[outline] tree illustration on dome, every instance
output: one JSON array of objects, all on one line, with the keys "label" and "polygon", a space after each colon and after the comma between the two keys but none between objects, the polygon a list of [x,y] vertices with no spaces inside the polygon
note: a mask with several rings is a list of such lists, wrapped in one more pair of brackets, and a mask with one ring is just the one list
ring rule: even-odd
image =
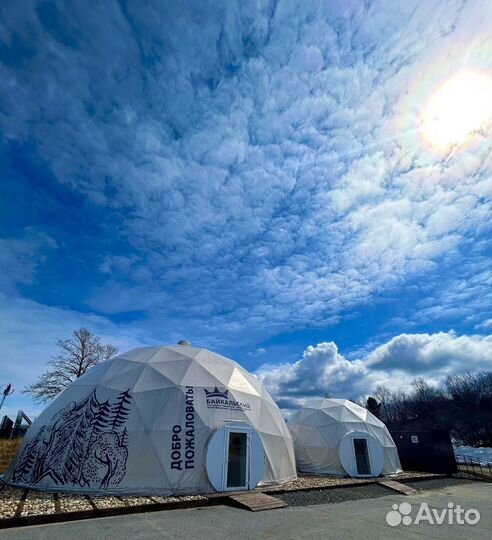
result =
[{"label": "tree illustration on dome", "polygon": [[104,489],[111,485],[117,485],[123,478],[126,472],[126,464],[128,456],[128,434],[125,427],[131,408],[131,395],[129,390],[120,393],[113,403],[108,400],[99,402],[95,390],[79,403],[71,402],[53,416],[49,424],[42,427],[36,435],[23,449],[12,475],[13,480],[21,484],[36,484],[49,476],[58,486],[86,486]]}]

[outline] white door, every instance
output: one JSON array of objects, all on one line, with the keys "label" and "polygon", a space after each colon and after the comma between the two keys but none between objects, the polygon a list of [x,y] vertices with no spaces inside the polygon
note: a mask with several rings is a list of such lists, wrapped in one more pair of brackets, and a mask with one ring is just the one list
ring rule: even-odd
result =
[{"label": "white door", "polygon": [[208,443],[206,462],[207,474],[212,485],[217,492],[230,491],[237,491],[254,489],[263,477],[265,462],[265,457],[263,445],[257,432],[246,424],[229,424],[214,432]]},{"label": "white door", "polygon": [[371,459],[368,441],[367,437],[353,437],[352,440],[354,456],[355,466],[356,466],[357,476],[372,476]]},{"label": "white door", "polygon": [[249,489],[250,451],[250,429],[239,429],[231,427],[226,429],[226,458],[224,462],[224,482],[223,491],[236,491]]},{"label": "white door", "polygon": [[370,434],[366,432],[358,431],[348,432],[341,440],[339,448],[339,454],[342,466],[351,477],[376,477],[380,475],[382,471],[384,462],[384,448],[380,441]]}]

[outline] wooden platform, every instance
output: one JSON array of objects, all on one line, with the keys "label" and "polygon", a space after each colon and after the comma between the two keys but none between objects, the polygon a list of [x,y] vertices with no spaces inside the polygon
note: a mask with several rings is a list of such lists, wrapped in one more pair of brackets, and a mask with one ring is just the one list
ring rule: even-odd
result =
[{"label": "wooden platform", "polygon": [[234,494],[229,496],[229,498],[242,507],[254,512],[259,511],[271,510],[281,508],[288,506],[285,502],[281,500],[260,492],[247,492],[249,493]]},{"label": "wooden platform", "polygon": [[416,489],[394,480],[383,480],[378,482],[378,484],[391,489],[405,495],[411,495],[419,493]]}]

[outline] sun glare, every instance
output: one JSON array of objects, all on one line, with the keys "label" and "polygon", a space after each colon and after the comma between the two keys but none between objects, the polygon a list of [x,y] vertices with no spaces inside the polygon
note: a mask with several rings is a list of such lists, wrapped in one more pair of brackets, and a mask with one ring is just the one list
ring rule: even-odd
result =
[{"label": "sun glare", "polygon": [[488,127],[492,120],[492,77],[482,73],[470,71],[465,71],[454,76],[447,81],[431,95],[424,109],[422,120],[422,132],[426,140],[433,146],[439,149],[444,149],[464,143],[473,134]]}]

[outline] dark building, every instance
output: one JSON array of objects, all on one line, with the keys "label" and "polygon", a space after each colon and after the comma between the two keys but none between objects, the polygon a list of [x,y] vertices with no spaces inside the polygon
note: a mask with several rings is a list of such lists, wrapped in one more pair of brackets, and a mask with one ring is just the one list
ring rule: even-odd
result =
[{"label": "dark building", "polygon": [[32,422],[30,418],[21,410],[19,410],[16,418],[15,422],[11,420],[8,416],[4,416],[0,424],[0,439],[8,439],[19,438],[23,437],[28,429]]},{"label": "dark building", "polygon": [[432,429],[430,430],[400,431],[392,431],[390,432],[397,447],[402,467],[404,470],[429,472],[445,474],[452,474],[458,471],[449,431],[438,429]]},{"label": "dark building", "polygon": [[0,424],[0,439],[9,439],[11,436],[12,431],[14,423],[12,419],[5,415],[2,420]]}]

